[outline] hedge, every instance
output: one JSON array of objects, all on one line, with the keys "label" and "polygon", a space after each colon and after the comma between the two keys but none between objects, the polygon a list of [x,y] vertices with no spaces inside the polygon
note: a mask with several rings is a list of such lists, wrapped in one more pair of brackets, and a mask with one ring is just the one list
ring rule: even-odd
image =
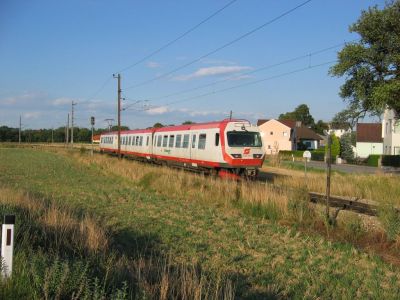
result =
[{"label": "hedge", "polygon": [[311,159],[315,161],[324,161],[325,155],[325,153],[320,151],[313,151],[315,152],[311,152]]},{"label": "hedge", "polygon": [[302,158],[303,156],[304,151],[298,150],[294,151],[284,150],[280,150],[279,153],[280,155],[285,156],[292,156],[292,153],[294,157],[298,157]]},{"label": "hedge", "polygon": [[381,155],[375,155],[377,154],[373,155],[372,154],[368,156],[366,163],[369,166],[378,167],[378,163],[380,156]]},{"label": "hedge", "polygon": [[382,155],[382,160],[381,162],[382,166],[389,166],[396,167],[400,167],[400,155]]}]

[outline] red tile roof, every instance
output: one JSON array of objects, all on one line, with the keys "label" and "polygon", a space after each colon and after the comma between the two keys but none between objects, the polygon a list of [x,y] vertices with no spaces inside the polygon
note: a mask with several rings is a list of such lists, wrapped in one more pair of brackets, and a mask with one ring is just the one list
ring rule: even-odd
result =
[{"label": "red tile roof", "polygon": [[357,126],[357,142],[365,142],[382,143],[383,139],[382,138],[382,124],[380,123],[358,123]]}]

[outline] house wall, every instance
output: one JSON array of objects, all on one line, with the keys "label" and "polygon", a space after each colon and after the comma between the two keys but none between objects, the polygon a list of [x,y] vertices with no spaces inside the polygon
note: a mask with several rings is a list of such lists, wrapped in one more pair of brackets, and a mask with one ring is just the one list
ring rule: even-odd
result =
[{"label": "house wall", "polygon": [[291,129],[287,126],[283,124],[276,120],[272,119],[259,126],[259,129],[261,133],[262,140],[266,154],[274,154],[282,150],[292,150],[292,143],[290,139],[290,134]]},{"label": "house wall", "polygon": [[356,145],[356,155],[361,158],[365,158],[367,157],[371,154],[383,154],[383,143],[377,143],[361,142],[357,142]]},{"label": "house wall", "polygon": [[400,155],[400,120],[396,120],[393,110],[385,110],[382,121],[382,126],[383,148],[383,153],[386,154],[396,155]]}]

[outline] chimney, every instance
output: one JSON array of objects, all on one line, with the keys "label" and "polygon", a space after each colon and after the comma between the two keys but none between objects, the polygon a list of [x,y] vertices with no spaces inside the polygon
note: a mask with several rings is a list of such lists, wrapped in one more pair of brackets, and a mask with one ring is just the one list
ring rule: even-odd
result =
[{"label": "chimney", "polygon": [[300,121],[296,121],[296,126],[297,128],[301,127],[302,122]]}]

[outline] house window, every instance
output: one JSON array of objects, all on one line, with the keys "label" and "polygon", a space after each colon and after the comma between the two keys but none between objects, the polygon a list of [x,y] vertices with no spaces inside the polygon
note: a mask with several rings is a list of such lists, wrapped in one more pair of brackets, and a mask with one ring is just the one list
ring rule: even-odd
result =
[{"label": "house window", "polygon": [[215,146],[219,146],[220,135],[221,134],[217,133],[215,135]]},{"label": "house window", "polygon": [[195,133],[192,137],[192,148],[195,148],[196,146],[196,137]]},{"label": "house window", "polygon": [[167,147],[168,141],[168,135],[164,135],[163,140],[162,147]]},{"label": "house window", "polygon": [[272,132],[271,130],[270,135],[273,135],[273,131]]},{"label": "house window", "polygon": [[205,149],[206,143],[206,134],[200,134],[199,137],[198,145],[198,149]]},{"label": "house window", "polygon": [[285,132],[283,132],[283,136],[286,137],[288,136],[288,134],[285,130]]},{"label": "house window", "polygon": [[169,140],[169,146],[168,144],[169,148],[173,148],[174,144],[174,135],[170,135]]},{"label": "house window", "polygon": [[271,145],[268,145],[268,149],[271,149]]},{"label": "house window", "polygon": [[182,148],[188,148],[189,144],[189,139],[190,135],[189,134],[185,134],[183,138],[183,141]]},{"label": "house window", "polygon": [[176,141],[175,146],[176,148],[180,148],[181,146],[181,141],[182,135],[180,134],[179,133],[176,137]]}]

